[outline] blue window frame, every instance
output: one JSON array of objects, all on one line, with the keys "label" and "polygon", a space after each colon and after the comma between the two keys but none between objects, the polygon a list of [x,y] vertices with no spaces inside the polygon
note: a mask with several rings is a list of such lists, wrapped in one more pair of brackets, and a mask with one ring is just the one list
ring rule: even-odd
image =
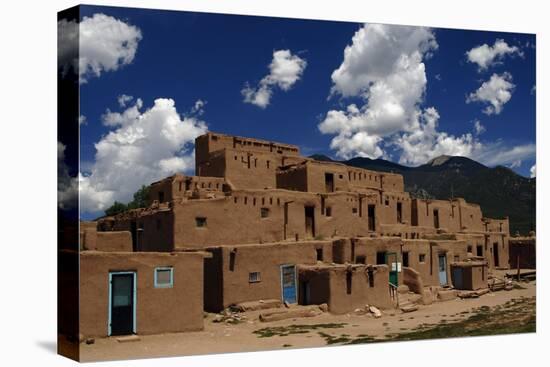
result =
[{"label": "blue window frame", "polygon": [[154,273],[154,284],[155,288],[172,288],[173,286],[173,268],[171,267],[156,267]]}]

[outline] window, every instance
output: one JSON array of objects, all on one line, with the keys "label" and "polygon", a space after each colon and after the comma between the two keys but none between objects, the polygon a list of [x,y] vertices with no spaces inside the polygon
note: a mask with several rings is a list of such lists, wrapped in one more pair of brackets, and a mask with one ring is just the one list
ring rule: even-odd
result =
[{"label": "window", "polygon": [[467,246],[467,251],[468,253],[472,253],[472,246],[470,245]]},{"label": "window", "polygon": [[419,254],[419,262],[421,263],[425,263],[425,261],[426,255],[424,254]]},{"label": "window", "polygon": [[267,169],[271,168],[270,167],[270,161],[268,160],[267,159],[266,164]]},{"label": "window", "polygon": [[253,283],[260,282],[261,280],[261,273],[259,272],[250,272],[249,275],[249,283]]},{"label": "window", "polygon": [[483,255],[483,246],[481,245],[477,245],[476,248],[476,254],[478,257],[482,257]]},{"label": "window", "polygon": [[172,288],[173,286],[173,268],[171,267],[156,267],[154,273],[154,284],[155,288]]},{"label": "window", "polygon": [[179,185],[179,190],[181,193],[182,189],[182,184],[183,184],[180,180],[178,187]]},{"label": "window", "polygon": [[389,206],[389,201],[387,198],[385,201],[385,205],[388,206]]},{"label": "window", "polygon": [[160,203],[164,202],[164,193],[163,191],[159,191],[158,194],[158,200]]},{"label": "window", "polygon": [[403,252],[402,257],[403,266],[405,267],[409,267],[409,252]]},{"label": "window", "polygon": [[352,209],[352,213],[355,214],[357,214],[358,211],[356,207],[353,207]]},{"label": "window", "polygon": [[207,218],[205,217],[197,217],[195,218],[196,222],[196,227],[206,227],[207,225]]},{"label": "window", "polygon": [[343,179],[343,175],[340,174],[339,177],[339,179]]},{"label": "window", "polygon": [[347,271],[346,274],[346,292],[347,294],[351,294],[352,292],[352,273],[351,271]]},{"label": "window", "polygon": [[366,256],[365,256],[360,255],[356,257],[356,261],[354,261],[358,264],[366,264]]},{"label": "window", "polygon": [[460,261],[460,257],[457,255],[455,255],[454,258],[454,262],[459,262]]},{"label": "window", "polygon": [[317,248],[316,251],[316,257],[317,261],[323,261],[323,249],[321,248]]},{"label": "window", "polygon": [[269,217],[269,210],[270,212],[269,208],[262,207],[261,210],[261,218],[265,218]]},{"label": "window", "polygon": [[325,212],[325,213],[327,217],[331,217],[332,215],[332,208],[330,207],[326,207]]},{"label": "window", "polygon": [[386,252],[377,252],[376,255],[376,263],[377,265],[386,264]]}]

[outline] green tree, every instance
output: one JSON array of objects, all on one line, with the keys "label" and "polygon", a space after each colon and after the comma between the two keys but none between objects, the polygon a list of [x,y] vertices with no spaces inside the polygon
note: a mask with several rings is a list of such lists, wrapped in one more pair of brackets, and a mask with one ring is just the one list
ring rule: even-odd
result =
[{"label": "green tree", "polygon": [[112,216],[118,214],[127,210],[127,206],[123,203],[116,201],[110,207],[105,210],[105,214],[108,216]]},{"label": "green tree", "polygon": [[147,200],[149,191],[149,187],[144,185],[139,189],[139,190],[135,192],[133,196],[133,200],[131,201],[127,204],[127,208],[130,209],[142,208],[147,206]]},{"label": "green tree", "polygon": [[143,185],[139,190],[135,192],[133,196],[133,200],[126,204],[116,201],[110,207],[105,210],[105,214],[108,216],[112,216],[123,212],[127,210],[132,209],[142,208],[147,206],[147,199],[149,190],[148,186]]}]

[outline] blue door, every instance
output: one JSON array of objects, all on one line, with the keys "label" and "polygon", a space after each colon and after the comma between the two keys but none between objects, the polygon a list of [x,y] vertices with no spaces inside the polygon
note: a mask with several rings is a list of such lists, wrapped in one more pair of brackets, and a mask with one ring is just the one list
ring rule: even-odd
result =
[{"label": "blue door", "polygon": [[440,254],[438,255],[439,263],[439,279],[440,285],[444,286],[448,284],[447,277],[446,254]]},{"label": "blue door", "polygon": [[281,265],[281,276],[282,298],[283,302],[287,302],[292,304],[297,302],[296,291],[296,272],[295,265]]}]

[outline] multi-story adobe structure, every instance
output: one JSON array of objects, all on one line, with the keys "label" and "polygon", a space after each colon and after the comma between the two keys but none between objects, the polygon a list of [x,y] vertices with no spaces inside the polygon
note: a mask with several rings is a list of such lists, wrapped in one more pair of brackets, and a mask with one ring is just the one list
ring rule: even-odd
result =
[{"label": "multi-story adobe structure", "polygon": [[[180,331],[201,328],[202,310],[217,312],[230,305],[251,301],[275,299],[290,303],[309,304],[327,303],[331,313],[347,312],[367,303],[384,308],[393,306],[392,290],[404,284],[421,295],[430,287],[446,287],[464,283],[459,278],[467,271],[477,271],[481,282],[487,282],[487,271],[499,267],[508,267],[509,220],[484,218],[479,206],[458,198],[446,200],[425,200],[411,197],[405,190],[402,175],[350,167],[339,163],[318,161],[301,156],[297,146],[209,132],[197,138],[195,143],[196,177],[176,174],[150,185],[148,206],[101,219],[96,223],[81,225],[81,281],[86,284],[84,292],[95,302],[81,317],[82,324],[108,308],[108,314],[99,318],[108,321],[89,328],[91,335],[112,335],[112,322],[121,324],[121,332],[149,332]],[[130,274],[117,290],[111,281],[108,290],[101,288],[101,278],[111,279],[118,275]],[[125,316],[116,316],[115,297],[118,291],[125,300]],[[165,304],[173,322],[162,322],[163,308],[158,302]],[[147,305],[135,304],[136,292],[144,295]],[[192,312],[169,312],[191,308]],[[477,266],[458,266],[469,262]]]}]

